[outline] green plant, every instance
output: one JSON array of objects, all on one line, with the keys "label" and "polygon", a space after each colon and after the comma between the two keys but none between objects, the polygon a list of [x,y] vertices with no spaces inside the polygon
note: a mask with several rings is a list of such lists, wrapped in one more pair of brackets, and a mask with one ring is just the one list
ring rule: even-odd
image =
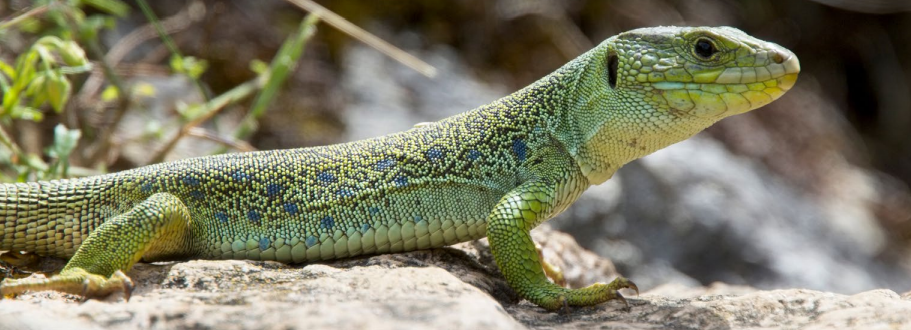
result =
[{"label": "green plant", "polygon": [[39,108],[45,104],[49,104],[54,111],[61,113],[72,92],[72,85],[65,75],[82,73],[91,70],[91,64],[87,59],[84,51],[76,42],[69,40],[63,40],[55,36],[46,36],[39,39],[29,50],[18,57],[14,65],[9,64],[0,59],[0,90],[3,94],[2,105],[0,105],[0,119],[23,119],[35,121],[43,120],[43,115]]}]

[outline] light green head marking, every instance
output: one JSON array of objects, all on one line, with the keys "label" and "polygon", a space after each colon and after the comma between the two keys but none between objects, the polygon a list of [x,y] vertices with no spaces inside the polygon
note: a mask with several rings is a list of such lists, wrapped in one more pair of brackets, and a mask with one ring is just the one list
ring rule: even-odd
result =
[{"label": "light green head marking", "polygon": [[756,39],[736,29],[728,27],[712,28],[675,28],[663,27],[633,30],[620,35],[614,40],[616,67],[608,70],[616,70],[617,76],[616,88],[630,90],[646,96],[657,109],[665,109],[680,116],[694,116],[719,119],[730,115],[742,113],[765,105],[778,98],[795,84],[800,69],[798,60],[790,51],[772,43]]},{"label": "light green head marking", "polygon": [[575,86],[575,99],[579,101],[569,116],[578,127],[576,144],[568,143],[578,163],[591,182],[597,184],[609,178],[615,170],[627,162],[689,137],[723,118],[761,107],[780,97],[795,84],[800,69],[797,57],[787,49],[772,43],[756,39],[739,30],[728,27],[658,27],[632,30],[610,38],[570,65],[585,66]]}]

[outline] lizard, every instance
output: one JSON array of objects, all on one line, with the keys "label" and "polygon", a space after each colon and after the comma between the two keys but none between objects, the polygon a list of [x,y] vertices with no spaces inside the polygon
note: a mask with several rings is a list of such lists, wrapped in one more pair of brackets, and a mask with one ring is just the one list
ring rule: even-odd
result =
[{"label": "lizard", "polygon": [[793,52],[730,27],[654,27],[631,30],[611,37],[527,87],[484,106],[436,122],[424,123],[406,131],[369,139],[327,146],[224,154],[173,161],[92,177],[0,185],[0,249],[70,259],[59,273],[47,278],[4,279],[0,291],[5,298],[27,291],[53,290],[91,297],[124,291],[128,300],[133,283],[125,273],[137,262],[197,259],[245,259],[300,263],[434,248],[487,237],[494,260],[508,284],[523,298],[548,310],[577,306],[592,306],[612,299],[625,300],[618,290],[639,288],[622,275],[609,283],[597,283],[573,290],[548,281],[549,270],[531,238],[529,230],[567,209],[588,187],[605,182],[624,164],[692,136],[725,117],[747,112],[772,102],[794,86],[801,66]]}]

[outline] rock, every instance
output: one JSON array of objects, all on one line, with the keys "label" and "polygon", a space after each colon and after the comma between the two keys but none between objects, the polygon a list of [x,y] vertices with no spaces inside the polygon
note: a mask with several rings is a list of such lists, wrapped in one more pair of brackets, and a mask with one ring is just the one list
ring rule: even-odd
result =
[{"label": "rock", "polygon": [[631,306],[628,310],[615,303],[609,303],[602,306],[576,311],[572,315],[540,314],[531,309],[507,308],[515,317],[531,328],[550,328],[559,324],[559,328],[582,329],[600,328],[605,329],[823,329],[898,329],[911,325],[907,314],[911,309],[911,302],[888,290],[874,290],[851,296],[802,289],[758,291],[753,288],[715,284],[709,287],[689,288],[676,285],[661,286],[637,298],[629,298]]},{"label": "rock", "polygon": [[[231,261],[193,261],[161,265],[140,265],[130,274],[139,286],[130,302],[111,298],[107,301],[91,300],[81,304],[68,296],[55,293],[28,294],[17,300],[0,301],[0,308],[7,317],[0,317],[0,329],[41,329],[75,320],[81,323],[72,328],[143,329],[167,328],[226,329],[306,329],[366,328],[389,329],[412,328],[443,323],[454,329],[496,328],[501,329],[519,329],[523,326],[508,315],[498,302],[477,288],[461,281],[452,274],[438,267],[399,267],[388,255],[330,264],[316,264],[294,267],[271,262]],[[430,251],[418,253],[409,261],[414,265],[428,255],[453,252]]]},{"label": "rock", "polygon": [[[624,292],[631,306],[616,301],[585,308],[574,308],[568,313],[546,311],[526,301],[519,301],[495,268],[486,241],[482,240],[447,248],[399,254],[363,257],[310,265],[285,265],[273,262],[245,261],[194,261],[137,265],[129,274],[138,286],[128,303],[118,296],[82,302],[76,297],[52,292],[27,293],[15,299],[0,301],[0,329],[39,329],[64,327],[71,329],[376,329],[427,328],[464,329],[664,329],[722,329],[739,328],[762,329],[796,328],[823,329],[859,328],[866,329],[911,327],[911,292],[902,297],[890,290],[874,290],[851,296],[802,289],[763,291],[748,287],[716,284],[706,287],[691,287],[684,285],[662,285],[637,297],[631,292]],[[574,287],[612,280],[616,275],[612,263],[578,246],[572,238],[545,226],[532,232],[542,248],[545,259],[565,269],[568,282]]]}]

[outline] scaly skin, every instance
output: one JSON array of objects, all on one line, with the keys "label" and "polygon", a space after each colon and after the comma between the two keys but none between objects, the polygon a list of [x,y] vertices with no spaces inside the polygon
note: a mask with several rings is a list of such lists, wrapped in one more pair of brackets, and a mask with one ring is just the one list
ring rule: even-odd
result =
[{"label": "scaly skin", "polygon": [[623,164],[691,136],[725,117],[758,108],[783,95],[795,82],[800,67],[795,56],[785,48],[753,38],[736,29],[660,27],[630,31],[611,38],[542,79],[513,94],[469,112],[387,136],[331,146],[210,156],[154,165],[123,172],[79,179],[2,185],[0,191],[0,250],[25,251],[44,256],[72,258],[60,274],[47,279],[5,280],[0,286],[3,296],[45,288],[96,297],[133,286],[124,274],[135,262],[194,258],[275,260],[296,263],[439,247],[488,236],[495,259],[507,281],[523,298],[550,310],[569,305],[593,305],[611,299],[622,299],[617,289],[636,286],[624,278],[580,289],[566,289],[548,281],[528,231],[566,209],[587,187],[604,182]]}]

